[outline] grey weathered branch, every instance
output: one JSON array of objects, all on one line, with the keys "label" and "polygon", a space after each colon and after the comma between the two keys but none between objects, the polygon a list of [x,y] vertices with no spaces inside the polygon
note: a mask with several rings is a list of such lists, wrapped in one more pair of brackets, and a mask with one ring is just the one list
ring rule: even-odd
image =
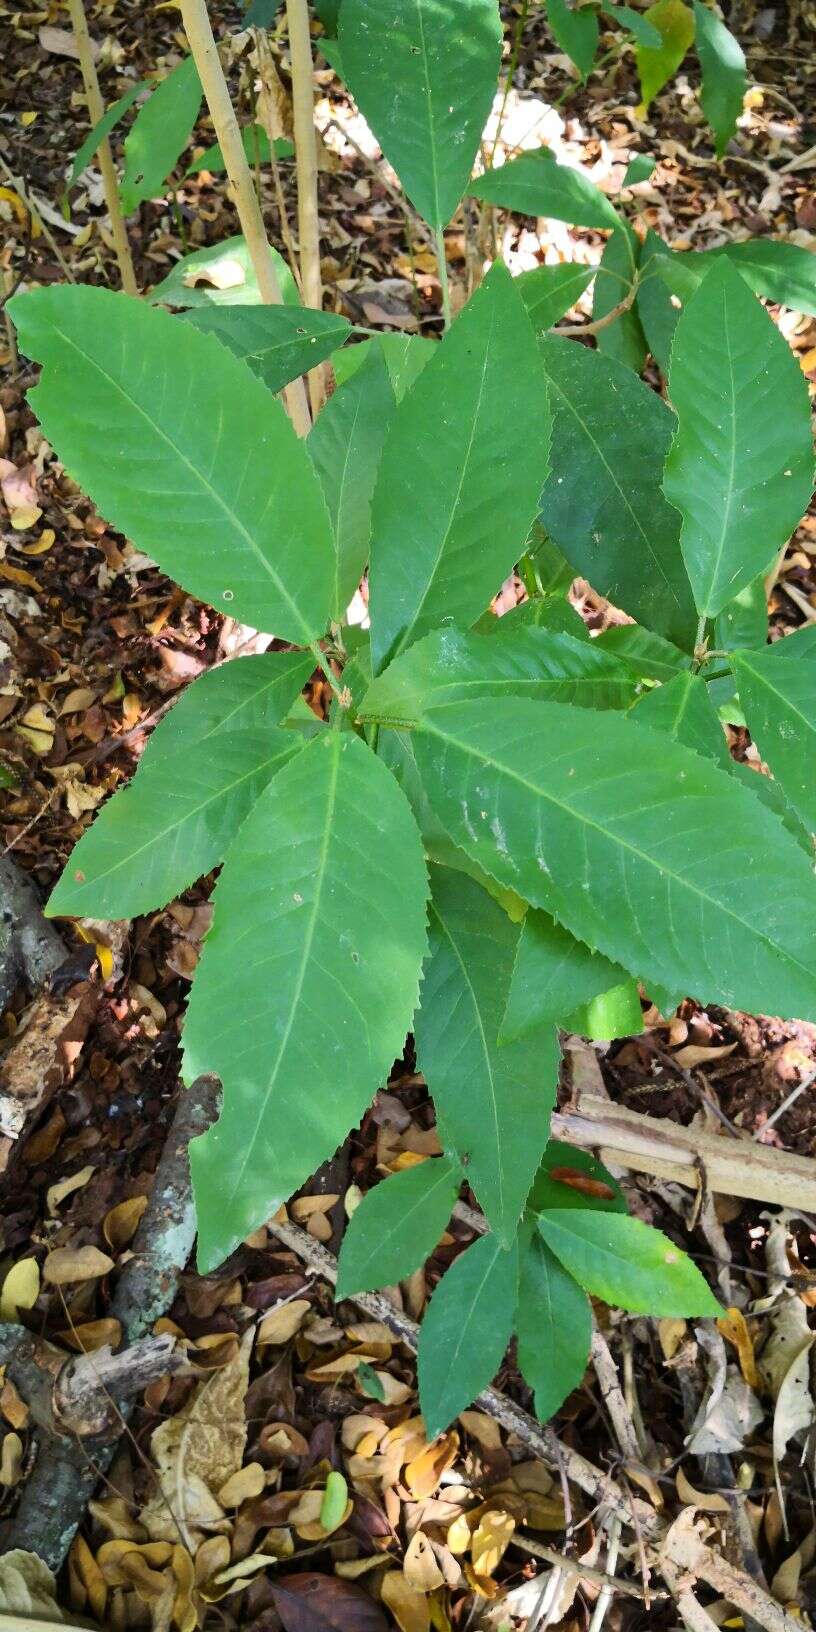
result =
[{"label": "grey weathered branch", "polygon": [[[134,1392],[140,1392],[155,1376],[154,1364],[161,1364],[157,1351],[140,1348],[158,1318],[169,1310],[195,1239],[195,1218],[187,1153],[190,1140],[205,1131],[216,1115],[220,1085],[214,1077],[201,1077],[183,1092],[155,1176],[149,1201],[111,1303],[110,1314],[121,1321],[127,1348],[120,1355],[106,1356],[100,1366],[100,1382],[111,1406],[104,1432],[85,1438],[41,1431],[36,1464],[23,1489],[18,1509],[0,1533],[0,1549],[23,1548],[37,1553],[55,1571],[64,1560],[99,1478],[106,1472],[131,1413]],[[78,1379],[83,1385],[94,1368],[96,1356],[84,1356]],[[180,1358],[168,1350],[166,1371],[177,1369]],[[141,1353],[146,1363],[140,1383],[136,1363]],[[73,1394],[76,1407],[77,1374],[75,1370]]]},{"label": "grey weathered branch", "polygon": [[22,979],[33,993],[37,991],[66,959],[68,953],[57,931],[43,916],[42,907],[36,888],[26,873],[19,869],[7,854],[0,857],[0,1013],[8,1004]]}]

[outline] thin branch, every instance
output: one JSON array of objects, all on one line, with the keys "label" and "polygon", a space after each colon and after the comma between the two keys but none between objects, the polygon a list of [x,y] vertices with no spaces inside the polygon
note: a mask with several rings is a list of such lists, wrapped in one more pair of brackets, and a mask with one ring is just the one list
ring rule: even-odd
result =
[{"label": "thin branch", "polygon": [[[139,293],[125,221],[122,211],[116,171],[108,137],[104,137],[97,148],[96,156],[101,174],[115,252],[123,291],[134,297]],[[67,0],[86,96],[87,107],[92,127],[97,125],[104,115],[104,107],[98,80],[89,30],[82,0]]]},{"label": "thin branch", "polygon": [[[233,189],[242,230],[264,304],[282,304],[283,296],[275,267],[271,258],[262,216],[254,188],[252,176],[212,30],[205,0],[180,0],[183,24],[205,94],[228,177]],[[284,395],[287,407],[298,434],[305,436],[310,429],[311,421],[303,382],[299,378],[285,387]]]},{"label": "thin branch", "polygon": [[[287,0],[287,11],[292,81],[293,115],[298,202],[299,259],[304,302],[306,306],[318,310],[322,309],[322,285],[320,259],[320,230],[317,187],[317,148],[314,118],[314,81],[308,7],[305,0]],[[324,399],[321,369],[315,368],[308,376],[312,410],[316,415]]]}]

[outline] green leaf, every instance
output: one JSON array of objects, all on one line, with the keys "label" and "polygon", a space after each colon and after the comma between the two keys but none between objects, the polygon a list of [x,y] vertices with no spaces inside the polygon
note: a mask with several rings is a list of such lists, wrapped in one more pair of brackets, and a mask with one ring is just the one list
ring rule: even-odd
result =
[{"label": "green leaf", "polygon": [[67,866],[48,903],[49,915],[121,919],[135,917],[167,904],[220,861],[266,785],[299,748],[295,734],[272,728],[262,736],[248,730],[232,732],[219,741],[217,754],[203,754],[200,738],[181,747],[172,757],[147,750],[133,782],[105,805],[73,850]]},{"label": "green leaf", "polygon": [[[787,798],[811,831],[816,831],[816,669],[812,663],[802,663],[796,656],[776,655],[776,647],[763,650],[735,652],[731,658],[740,700],[752,737]],[[787,647],[788,641],[775,643]]]},{"label": "green leaf", "polygon": [[812,250],[786,241],[762,238],[725,245],[722,250],[687,257],[689,261],[705,261],[710,257],[727,259],[742,275],[754,291],[765,298],[811,316],[816,316],[816,267]]},{"label": "green leaf", "polygon": [[245,12],[243,20],[243,27],[253,27],[266,28],[271,27],[282,0],[250,0]]},{"label": "green leaf", "polygon": [[426,797],[456,845],[501,883],[555,915],[580,939],[642,978],[733,1007],[791,1017],[812,1012],[816,1006],[816,883],[800,850],[738,782],[699,755],[616,713],[597,714],[562,704],[516,700],[510,719],[505,705],[487,699],[430,710],[412,739]]},{"label": "green leaf", "polygon": [[397,409],[384,446],[372,509],[372,539],[369,598],[375,671],[443,619],[466,627],[475,621],[507,576],[524,546],[547,469],[550,424],[549,405],[537,345],[525,308],[504,265],[496,263]]},{"label": "green leaf", "polygon": [[576,226],[618,228],[621,220],[608,197],[578,170],[558,163],[549,148],[543,147],[533,152],[527,152],[497,168],[491,169],[471,182],[468,188],[470,196],[519,213],[561,220]]},{"label": "green leaf", "polygon": [[[276,158],[288,158],[294,154],[293,144],[285,138],[278,138],[271,145],[268,134],[262,125],[256,123],[243,128],[241,134],[243,148],[248,161],[253,166],[257,163],[270,163],[273,152]],[[188,166],[185,175],[190,176],[206,170],[212,174],[222,174],[227,171],[220,144],[216,141]]]},{"label": "green leaf", "polygon": [[701,675],[685,671],[647,693],[636,705],[634,717],[641,723],[659,731],[728,769],[731,761],[722,727],[709,697],[707,687]]},{"label": "green leaf", "polygon": [[418,1350],[418,1366],[420,1405],[429,1441],[445,1430],[491,1381],[501,1363],[512,1332],[518,1292],[518,1251],[515,1242],[509,1250],[503,1250],[494,1236],[482,1236],[459,1255],[435,1289],[421,1327]]},{"label": "green leaf", "polygon": [[639,625],[612,625],[595,638],[594,645],[612,654],[638,679],[669,680],[677,673],[691,667],[692,657],[658,635]]},{"label": "green leaf", "polygon": [[629,1215],[558,1209],[539,1213],[538,1228],[547,1245],[577,1282],[595,1296],[631,1312],[672,1317],[717,1317],[723,1310],[693,1261],[663,1234]]},{"label": "green leaf", "polygon": [[396,9],[386,0],[344,0],[340,14],[339,39],[344,75],[354,98],[417,211],[432,227],[440,229],[451,219],[466,188],[496,88],[501,55],[501,27],[496,0],[415,0]]},{"label": "green leaf", "polygon": [[702,72],[701,99],[704,114],[714,133],[717,157],[722,157],[729,141],[735,133],[738,119],[742,112],[747,85],[746,59],[740,45],[715,11],[700,0],[692,0],[696,29],[696,46]]},{"label": "green leaf", "polygon": [[566,1019],[564,1029],[595,1041],[609,1042],[614,1039],[638,1035],[644,1031],[643,1015],[637,982],[628,974],[623,981],[599,993]]},{"label": "green leaf", "polygon": [[120,185],[122,211],[127,215],[133,212],[141,201],[157,196],[191,137],[199,113],[203,92],[193,56],[189,54],[156,87],[139,112],[124,143],[125,166]]},{"label": "green leaf", "polygon": [[751,795],[771,810],[811,861],[813,856],[813,842],[811,834],[799,819],[786,798],[779,783],[747,762],[732,760],[731,774],[749,790]]},{"label": "green leaf", "polygon": [[643,15],[659,33],[662,39],[659,47],[639,45],[637,51],[637,64],[643,104],[646,111],[654,98],[672,77],[681,64],[694,38],[695,28],[694,14],[684,0],[657,0]]},{"label": "green leaf", "polygon": [[769,627],[768,604],[765,582],[768,572],[763,572],[743,589],[726,605],[716,619],[713,640],[715,649],[729,651],[744,647],[763,647],[767,644]]},{"label": "green leaf", "polygon": [[[782,335],[735,270],[724,260],[713,267],[684,309],[674,337],[669,378],[669,392],[678,417],[678,429],[666,463],[663,492],[682,515],[681,545],[699,613],[712,618],[767,565],[769,557],[787,541],[808,505],[813,483],[813,452],[807,382]],[[722,366],[712,367],[714,356],[722,358]]]},{"label": "green leaf", "polygon": [[646,47],[659,49],[662,44],[662,36],[658,28],[647,19],[646,15],[625,4],[618,5],[606,3],[601,7],[604,14],[612,18],[633,35],[638,44]]},{"label": "green leaf", "polygon": [[[256,276],[244,238],[238,235],[183,257],[146,298],[151,304],[164,304],[180,308],[205,308],[211,306],[262,305]],[[269,255],[277,274],[285,304],[300,307],[300,296],[290,270],[278,251],[269,245]]]},{"label": "green leaf", "polygon": [[353,1213],[344,1237],[339,1259],[336,1299],[340,1299],[388,1285],[394,1285],[411,1275],[434,1252],[447,1226],[463,1178],[460,1169],[445,1157],[430,1159],[402,1171],[371,1188]]},{"label": "green leaf", "polygon": [[[474,631],[501,640],[514,640],[516,631],[525,628],[545,629],[555,633],[569,634],[573,640],[586,645],[591,639],[587,626],[563,593],[548,593],[541,597],[523,603],[498,617],[490,610],[474,625]],[[572,581],[575,575],[574,570],[567,565],[568,582]]]},{"label": "green leaf", "polygon": [[790,243],[767,238],[731,243],[710,251],[682,253],[673,251],[651,231],[647,235],[641,260],[642,274],[653,269],[651,263],[656,257],[660,277],[643,276],[638,293],[638,307],[651,349],[663,372],[667,373],[672,338],[679,316],[679,306],[671,301],[686,303],[713,264],[726,260],[741,274],[750,288],[764,298],[809,315],[816,315],[816,258],[811,250]]},{"label": "green leaf", "polygon": [[551,1140],[548,1144],[528,1199],[527,1214],[548,1210],[565,1208],[626,1214],[627,1204],[619,1183],[592,1153],[558,1140]]},{"label": "green leaf", "polygon": [[153,731],[140,763],[140,770],[150,760],[170,760],[194,743],[213,745],[236,731],[266,734],[269,728],[284,721],[314,669],[314,657],[309,653],[274,652],[235,659],[211,668],[186,687],[169,712]]},{"label": "green leaf", "polygon": [[23,349],[44,364],[40,382],[28,399],[65,466],[107,519],[192,594],[293,644],[308,644],[325,630],[330,605],[333,547],[329,520],[319,482],[282,406],[246,368],[213,338],[144,303],[97,288],[66,287],[31,291],[12,302]]},{"label": "green leaf", "polygon": [[785,659],[795,657],[803,662],[816,662],[816,623],[810,623],[775,641],[768,649],[772,656]]},{"label": "green leaf", "polygon": [[111,106],[93,127],[76,153],[67,183],[69,191],[76,184],[86,167],[90,164],[102,143],[126,114],[136,100],[147,88],[147,81],[138,81],[130,86],[126,92]]},{"label": "green leaf", "polygon": [[336,36],[339,23],[340,0],[315,0],[315,10],[328,36]]},{"label": "green leaf", "polygon": [[348,1486],[345,1478],[340,1472],[332,1471],[328,1474],[318,1520],[325,1531],[330,1532],[338,1528],[343,1519],[348,1501]]},{"label": "green leaf", "polygon": [[359,718],[392,726],[415,726],[429,707],[479,696],[549,698],[598,709],[627,707],[634,699],[634,683],[615,659],[596,650],[593,642],[574,639],[568,634],[521,625],[503,637],[462,633],[451,626],[437,630],[420,640],[374,680],[361,705]]},{"label": "green leaf", "polygon": [[396,400],[399,403],[435,352],[438,342],[419,336],[396,334],[385,334],[348,346],[336,354],[333,364],[338,389],[352,379],[354,374],[374,352],[380,352],[384,357]]},{"label": "green leaf", "polygon": [[656,160],[650,155],[637,154],[628,163],[622,183],[622,188],[630,188],[648,181],[653,174],[656,167]]},{"label": "green leaf", "polygon": [[511,1241],[547,1140],[557,1081],[559,1053],[554,1025],[545,1035],[499,1047],[497,1039],[510,984],[519,931],[499,905],[475,882],[450,868],[431,869],[431,899],[428,958],[423,971],[421,1005],[414,1022],[417,1059],[434,1101],[445,1148],[453,1148],[490,1224],[503,1245]]},{"label": "green leaf", "polygon": [[273,393],[278,393],[288,383],[327,358],[341,345],[351,331],[351,326],[343,317],[289,305],[218,307],[211,306],[193,309],[185,314],[185,320],[201,332],[212,334],[231,352],[245,362]]},{"label": "green leaf", "polygon": [[[604,318],[629,294],[640,257],[640,242],[627,223],[611,234],[604,249],[595,282],[592,315],[594,322]],[[634,304],[596,335],[598,349],[606,355],[613,357],[638,374],[643,370],[647,354],[647,343]]]},{"label": "green leaf", "polygon": [[570,58],[577,70],[582,81],[586,79],[592,68],[597,51],[599,36],[598,15],[592,6],[569,5],[567,0],[546,0],[547,17],[550,28],[560,49]]},{"label": "green leaf", "polygon": [[530,910],[526,915],[519,938],[506,1009],[501,1024],[499,1043],[511,1042],[544,1026],[563,1025],[569,1015],[607,989],[622,982],[627,972],[572,936],[568,930],[543,911]]},{"label": "green leaf", "polygon": [[516,287],[523,300],[536,333],[544,333],[560,320],[578,301],[595,274],[595,268],[572,263],[563,265],[541,266],[518,276],[515,281]]},{"label": "green leaf", "polygon": [[371,503],[383,446],[395,409],[395,399],[383,353],[374,350],[344,388],[333,395],[321,411],[306,444],[319,478],[331,519],[335,548],[334,582],[331,615],[335,622],[341,621],[361,579],[369,554],[371,535]]},{"label": "green leaf", "polygon": [[519,1297],[516,1318],[519,1369],[534,1393],[535,1411],[542,1423],[548,1421],[571,1392],[581,1384],[588,1363],[592,1331],[591,1309],[586,1294],[561,1264],[536,1232],[521,1244],[519,1272]]},{"label": "green leaf", "polygon": [[390,774],[353,732],[322,731],[298,753],[263,793],[228,854],[214,896],[214,921],[196,973],[184,1031],[184,1080],[212,1071],[223,1081],[224,1102],[220,1120],[190,1146],[199,1231],[198,1258],[204,1272],[216,1266],[329,1156],[357,1122],[400,1051],[416,1005],[420,967],[425,948],[426,875],[420,839],[409,808]]},{"label": "green leaf", "polygon": [[651,353],[664,375],[668,373],[672,341],[679,313],[679,290],[682,286],[684,300],[696,284],[696,279],[687,277],[683,263],[683,256],[673,250],[650,228],[641,248],[639,281],[636,299],[636,309]]},{"label": "green leaf", "polygon": [[366,1362],[361,1362],[355,1371],[355,1377],[361,1391],[366,1397],[374,1399],[381,1403],[385,1403],[385,1392],[383,1384],[376,1370]]},{"label": "green leaf", "polygon": [[693,601],[679,546],[679,521],[660,489],[663,467],[672,436],[673,416],[659,397],[622,364],[563,338],[539,342],[553,413],[551,472],[541,495],[541,521],[574,567],[615,604],[676,642],[692,644],[696,623]]}]

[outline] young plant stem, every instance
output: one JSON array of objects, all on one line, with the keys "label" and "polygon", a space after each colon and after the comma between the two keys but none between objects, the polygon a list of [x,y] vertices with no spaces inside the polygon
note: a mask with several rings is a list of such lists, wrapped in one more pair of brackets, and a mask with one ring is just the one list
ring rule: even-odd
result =
[{"label": "young plant stem", "polygon": [[[124,216],[122,212],[116,172],[109,140],[106,136],[99,145],[96,155],[102,177],[105,199],[111,226],[111,232],[123,291],[132,296],[138,296],[138,288]],[[84,85],[89,116],[92,126],[98,125],[105,112],[98,80],[91,41],[82,0],[68,0],[68,7]]]},{"label": "young plant stem", "polygon": [[[233,188],[239,219],[263,304],[282,304],[282,290],[271,258],[264,225],[243,143],[210,23],[205,0],[179,0],[183,24],[202,84],[229,180]],[[284,399],[296,430],[301,437],[309,433],[311,421],[303,380],[297,379],[285,387]]]},{"label": "young plant stem", "polygon": [[[314,117],[314,76],[307,0],[287,0],[287,10],[292,80],[293,116],[298,198],[298,221],[301,279],[305,306],[318,310],[322,309],[322,286],[320,260],[320,230],[317,185],[317,147]],[[309,390],[313,413],[316,415],[325,398],[322,370],[315,367],[308,376]]]},{"label": "young plant stem", "polygon": [[705,642],[708,624],[708,618],[704,615],[700,615],[695,636],[693,666],[693,671],[697,672],[704,665],[707,655]]},{"label": "young plant stem", "polygon": [[523,34],[528,14],[529,0],[523,0],[515,25],[510,58],[508,64],[503,94],[494,138],[490,155],[490,168],[494,166],[496,153],[501,137],[506,110],[518,62]]},{"label": "young plant stem", "polygon": [[439,279],[441,290],[444,327],[446,331],[451,327],[451,316],[450,290],[444,238],[444,229],[440,227],[435,230],[434,237]]}]

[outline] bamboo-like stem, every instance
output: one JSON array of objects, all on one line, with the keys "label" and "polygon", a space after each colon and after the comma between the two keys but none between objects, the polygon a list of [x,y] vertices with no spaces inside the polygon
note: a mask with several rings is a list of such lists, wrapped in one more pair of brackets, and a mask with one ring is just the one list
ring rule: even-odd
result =
[{"label": "bamboo-like stem", "polygon": [[[264,304],[281,304],[283,297],[275,268],[270,256],[264,225],[242,139],[213,34],[205,0],[179,0],[183,24],[202,84],[229,180],[233,188],[239,220]],[[297,433],[303,436],[309,432],[311,420],[303,381],[299,379],[288,384],[283,395]]]},{"label": "bamboo-like stem", "polygon": [[[139,293],[125,221],[122,211],[116,172],[109,140],[105,136],[98,146],[96,155],[102,177],[105,199],[111,226],[111,231],[122,287],[126,294],[137,297]],[[82,0],[68,0],[68,7],[84,85],[89,116],[92,127],[97,125],[105,111],[98,80],[91,41]]]},{"label": "bamboo-like stem", "polygon": [[[314,117],[314,74],[307,0],[287,0],[287,11],[292,81],[293,114],[298,200],[298,227],[301,282],[305,306],[318,310],[322,308],[322,284],[320,262],[320,235],[317,184],[317,147]],[[324,399],[322,371],[316,367],[308,376],[313,413],[317,413]]]},{"label": "bamboo-like stem", "polygon": [[443,317],[445,330],[449,329],[451,322],[451,312],[450,289],[445,246],[444,228],[435,229],[435,246],[442,301]]}]

